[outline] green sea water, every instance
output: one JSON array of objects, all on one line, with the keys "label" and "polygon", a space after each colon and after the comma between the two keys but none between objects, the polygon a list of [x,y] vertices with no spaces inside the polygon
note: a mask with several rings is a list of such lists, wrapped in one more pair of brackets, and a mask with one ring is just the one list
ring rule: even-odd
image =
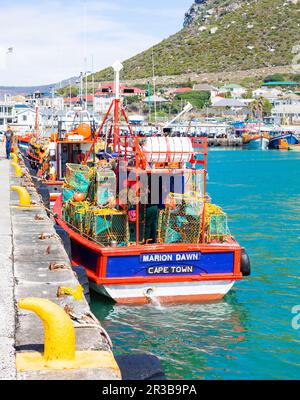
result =
[{"label": "green sea water", "polygon": [[221,205],[229,215],[231,232],[248,251],[252,264],[252,276],[236,284],[233,290],[223,301],[207,304],[178,305],[167,307],[155,307],[151,305],[140,307],[115,306],[93,294],[93,310],[111,336],[116,354],[148,353],[160,357],[168,378],[183,379],[300,379],[300,330],[292,328],[293,307],[300,304],[300,153],[273,151],[212,150],[209,154],[209,174],[208,191],[215,203]]}]

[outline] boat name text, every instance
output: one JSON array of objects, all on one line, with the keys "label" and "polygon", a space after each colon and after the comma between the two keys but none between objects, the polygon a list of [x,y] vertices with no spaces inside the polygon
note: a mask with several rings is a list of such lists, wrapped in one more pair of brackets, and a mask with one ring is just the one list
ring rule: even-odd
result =
[{"label": "boat name text", "polygon": [[201,253],[166,253],[168,254],[163,253],[160,253],[156,254],[145,254],[141,255],[140,260],[140,262],[144,263],[148,263],[152,262],[156,263],[167,262],[173,262],[194,261],[199,261],[201,257]]}]

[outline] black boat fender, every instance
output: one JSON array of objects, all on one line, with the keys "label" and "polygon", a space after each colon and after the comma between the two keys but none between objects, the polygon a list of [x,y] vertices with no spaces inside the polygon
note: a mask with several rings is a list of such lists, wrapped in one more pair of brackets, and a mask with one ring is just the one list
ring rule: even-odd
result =
[{"label": "black boat fender", "polygon": [[73,266],[72,269],[76,274],[77,276],[77,278],[84,291],[84,295],[86,300],[88,303],[89,304],[91,303],[89,286],[89,282],[85,268],[81,266]]},{"label": "black boat fender", "polygon": [[246,250],[244,249],[242,249],[241,258],[241,271],[243,276],[246,277],[251,275],[251,264],[250,259],[248,255]]},{"label": "black boat fender", "polygon": [[45,207],[48,209],[50,209],[50,198],[49,189],[45,186],[44,185],[39,183],[37,186],[37,190],[41,197]]},{"label": "black boat fender", "polygon": [[69,258],[69,259],[71,263],[72,254],[71,245],[71,241],[69,236],[65,230],[58,225],[54,225],[56,232],[59,236],[60,237],[66,252]]}]

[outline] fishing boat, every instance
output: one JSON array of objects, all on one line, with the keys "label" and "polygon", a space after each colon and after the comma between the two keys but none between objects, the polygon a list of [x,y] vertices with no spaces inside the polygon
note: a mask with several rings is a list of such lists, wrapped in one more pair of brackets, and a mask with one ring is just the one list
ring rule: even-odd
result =
[{"label": "fishing boat", "polygon": [[278,135],[270,138],[269,149],[280,149],[282,145],[283,142],[287,143],[288,146],[286,147],[289,147],[289,145],[294,145],[299,144],[299,141],[297,137],[294,133],[286,133]]},{"label": "fishing boat", "polygon": [[30,142],[32,138],[32,134],[30,133],[26,133],[24,134],[19,134],[17,137],[19,149],[20,148],[24,150],[27,150],[29,147]]},{"label": "fishing boat", "polygon": [[62,120],[59,124],[58,133],[52,133],[50,137],[44,145],[38,156],[37,176],[42,180],[42,184],[48,189],[51,203],[57,200],[58,195],[62,193],[62,189],[66,172],[66,164],[69,163],[81,164],[85,159],[86,154],[90,147],[92,142],[93,126],[88,112],[80,110],[74,113],[73,121],[70,126],[70,130],[66,131],[63,127]]},{"label": "fishing boat", "polygon": [[270,139],[270,135],[267,133],[248,133],[244,135],[243,136],[243,146],[247,148],[247,149],[256,150],[267,150],[269,145]]},{"label": "fishing boat", "polygon": [[[207,138],[199,138],[158,136],[145,138],[134,135],[121,102],[119,90],[119,72],[121,68],[118,63],[115,67],[116,95],[97,133],[82,165],[74,164],[67,165],[63,195],[59,196],[54,206],[56,222],[70,237],[72,249],[72,264],[85,267],[92,289],[120,304],[147,304],[154,299],[162,303],[180,303],[213,301],[222,299],[231,289],[235,282],[250,274],[250,263],[246,252],[229,232],[226,215],[221,208],[212,203],[206,191],[207,169]],[[109,120],[111,124],[110,134],[106,135],[107,144],[112,144],[113,152],[103,152],[103,157],[91,167],[86,164],[94,150],[98,137],[103,134],[103,127]],[[120,136],[121,117],[128,127],[129,136]]]}]

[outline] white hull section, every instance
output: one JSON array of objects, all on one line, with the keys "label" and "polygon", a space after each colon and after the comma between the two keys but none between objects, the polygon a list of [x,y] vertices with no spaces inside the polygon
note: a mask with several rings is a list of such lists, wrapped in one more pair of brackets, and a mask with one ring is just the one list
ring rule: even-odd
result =
[{"label": "white hull section", "polygon": [[119,285],[106,285],[104,286],[91,283],[91,287],[100,294],[110,297],[118,303],[123,304],[143,304],[153,302],[157,300],[161,303],[187,303],[211,301],[222,299],[232,288],[234,284],[234,281],[209,281],[205,282],[185,282],[145,284]]},{"label": "white hull section", "polygon": [[263,138],[257,138],[259,139],[251,140],[246,146],[249,148],[247,149],[252,149],[252,150],[256,149],[267,150],[269,145],[269,139]]}]

